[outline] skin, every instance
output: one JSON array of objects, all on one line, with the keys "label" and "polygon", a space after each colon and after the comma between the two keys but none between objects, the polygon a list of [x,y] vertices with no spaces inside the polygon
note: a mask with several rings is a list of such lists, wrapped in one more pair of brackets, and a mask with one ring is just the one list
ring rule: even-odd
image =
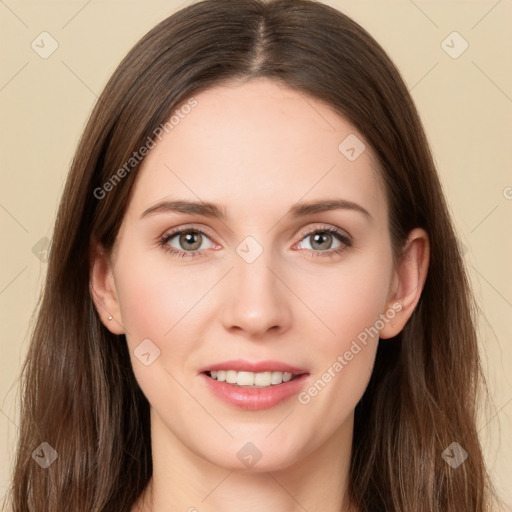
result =
[{"label": "skin", "polygon": [[[260,411],[247,411],[222,402],[206,387],[197,373],[202,366],[232,359],[279,360],[308,370],[307,391],[349,348],[358,335],[398,304],[401,309],[379,330],[382,340],[397,335],[413,312],[421,293],[428,266],[428,236],[418,228],[411,232],[402,257],[394,262],[387,222],[388,206],[375,155],[361,133],[324,103],[268,79],[257,79],[244,84],[229,82],[196,95],[198,105],[148,153],[139,170],[127,211],[111,255],[96,246],[92,272],[92,292],[104,325],[116,334],[126,334],[135,376],[151,406],[153,478],[133,510],[178,511],[349,511],[345,495],[350,458],[354,409],[369,382],[377,347],[378,337],[371,338],[343,368],[306,404],[293,397],[272,408]],[[158,242],[162,235],[179,226],[204,231],[198,258],[180,258],[166,252]],[[214,202],[226,211],[225,221],[195,214],[168,212],[141,217],[143,212],[160,201],[180,199]],[[341,198],[366,208],[372,218],[354,209],[337,209],[296,218],[286,213],[294,203]],[[307,232],[333,226],[351,237],[353,246],[345,246],[333,236],[321,248]],[[355,161],[349,161],[337,148],[349,134],[355,134],[367,147]],[[160,350],[160,356],[146,367],[133,353],[143,339],[150,339]],[[263,254],[249,264],[235,250],[250,235],[262,246]],[[239,461],[236,453],[250,440],[263,455],[252,468]],[[166,243],[183,252],[190,246],[178,236]],[[314,255],[340,247],[345,250],[330,257]]]}]

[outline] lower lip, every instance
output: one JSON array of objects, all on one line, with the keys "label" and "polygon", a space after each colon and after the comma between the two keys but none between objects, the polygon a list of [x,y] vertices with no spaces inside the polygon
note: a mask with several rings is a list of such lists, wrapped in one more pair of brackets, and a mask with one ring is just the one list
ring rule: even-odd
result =
[{"label": "lower lip", "polygon": [[213,393],[225,402],[242,409],[256,411],[270,408],[275,406],[299,392],[310,374],[303,374],[296,378],[285,383],[262,388],[253,388],[233,385],[215,380],[204,374],[199,374]]}]

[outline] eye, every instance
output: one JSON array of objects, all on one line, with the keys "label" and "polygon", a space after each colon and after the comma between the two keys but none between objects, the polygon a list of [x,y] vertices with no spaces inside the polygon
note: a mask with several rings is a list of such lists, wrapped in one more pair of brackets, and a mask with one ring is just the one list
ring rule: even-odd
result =
[{"label": "eye", "polygon": [[[310,250],[313,256],[332,256],[340,253],[348,247],[352,246],[351,238],[346,234],[338,229],[331,227],[323,227],[307,232],[297,246],[298,248]],[[300,245],[307,241],[306,247]]]},{"label": "eye", "polygon": [[206,234],[200,230],[192,228],[179,228],[163,235],[160,240],[160,244],[165,250],[174,255],[180,257],[197,257],[201,255],[200,251],[216,247],[214,245]]},{"label": "eye", "polygon": [[[159,243],[165,251],[176,257],[185,258],[194,258],[206,255],[202,251],[218,247],[211,240],[208,235],[199,229],[188,227],[184,227],[165,233],[160,239]],[[322,256],[327,257],[337,255],[353,245],[350,236],[344,232],[328,225],[327,227],[317,228],[303,234],[300,242],[295,245],[295,248],[308,250],[312,256]],[[303,245],[306,240],[306,246]]]}]

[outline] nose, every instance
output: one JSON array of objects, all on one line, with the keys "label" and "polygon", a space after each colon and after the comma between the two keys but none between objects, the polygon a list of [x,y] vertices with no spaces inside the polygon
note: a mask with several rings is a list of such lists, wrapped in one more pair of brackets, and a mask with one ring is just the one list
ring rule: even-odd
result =
[{"label": "nose", "polygon": [[261,338],[269,331],[283,332],[289,328],[291,320],[290,292],[283,283],[287,281],[285,273],[270,256],[270,251],[265,251],[254,261],[249,263],[235,253],[234,258],[234,267],[229,276],[229,285],[224,288],[223,307],[221,313],[222,323],[227,330],[244,334],[252,338]]}]

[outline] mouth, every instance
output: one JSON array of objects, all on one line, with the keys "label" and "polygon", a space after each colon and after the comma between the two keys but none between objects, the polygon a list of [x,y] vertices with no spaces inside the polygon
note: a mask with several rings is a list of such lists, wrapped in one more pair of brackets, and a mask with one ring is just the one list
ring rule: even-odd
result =
[{"label": "mouth", "polygon": [[216,397],[229,405],[242,409],[254,411],[268,409],[288,400],[301,391],[310,379],[310,374],[306,370],[278,361],[270,361],[250,362],[246,360],[231,360],[201,368],[198,373],[208,390]]},{"label": "mouth", "polygon": [[279,385],[290,381],[300,377],[301,373],[296,373],[277,371],[271,371],[257,372],[229,370],[214,370],[203,372],[210,378],[219,382],[225,382],[234,386],[252,388],[266,388]]}]

